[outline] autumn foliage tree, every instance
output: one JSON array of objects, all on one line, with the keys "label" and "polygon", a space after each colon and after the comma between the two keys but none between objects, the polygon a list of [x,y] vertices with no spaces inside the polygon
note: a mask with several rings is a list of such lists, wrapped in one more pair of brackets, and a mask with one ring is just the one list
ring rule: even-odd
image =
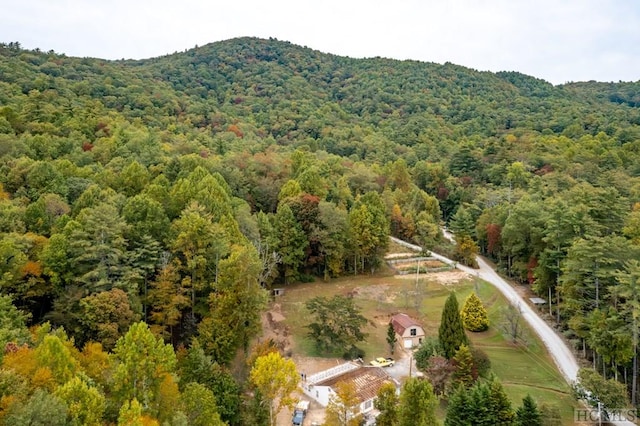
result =
[{"label": "autumn foliage tree", "polygon": [[[268,289],[278,277],[287,284],[316,275],[327,280],[349,273],[373,273],[383,261],[390,231],[429,249],[442,248],[440,223],[443,219],[459,238],[456,257],[471,266],[478,244],[508,276],[527,283],[547,300],[559,327],[578,339],[606,377],[628,378],[634,404],[637,399],[637,333],[630,332],[637,309],[629,276],[621,281],[615,277],[640,250],[640,213],[638,183],[640,158],[637,83],[570,83],[558,86],[517,72],[483,73],[457,66],[381,59],[347,59],[272,39],[240,38],[143,61],[108,61],[22,48],[19,43],[0,43],[1,95],[0,122],[0,290],[24,318],[0,300],[0,352],[9,341],[12,352],[1,354],[30,388],[25,394],[15,381],[16,425],[38,411],[53,413],[43,420],[55,425],[63,403],[54,393],[64,375],[34,355],[43,338],[32,340],[25,328],[48,321],[74,338],[62,342],[72,356],[83,359],[76,375],[86,374],[107,392],[106,422],[115,423],[123,397],[113,390],[112,367],[121,361],[108,351],[139,317],[149,320],[153,330],[175,346],[192,344],[196,336],[213,362],[229,363],[256,333],[265,298],[244,280],[254,265],[232,247],[262,241],[260,285]],[[214,390],[224,421],[240,423],[224,410],[239,413],[236,394],[227,400]],[[166,391],[156,402],[172,409],[174,387],[165,374]],[[140,408],[149,422],[184,424],[184,419],[150,419],[147,408]],[[23,325],[10,330],[15,319]],[[51,338],[45,344],[60,348]]]},{"label": "autumn foliage tree", "polygon": [[358,397],[354,383],[350,382],[337,382],[335,393],[331,395],[326,411],[325,426],[357,426],[361,424],[362,416],[359,411],[359,407],[360,401]]},{"label": "autumn foliage tree", "polygon": [[295,364],[292,360],[283,358],[278,352],[271,352],[266,355],[257,358],[250,372],[250,381],[269,405],[269,409],[270,425],[275,426],[278,413],[284,408],[292,409],[295,404],[296,400],[292,394],[296,390],[301,377],[297,372]]},{"label": "autumn foliage tree", "polygon": [[498,224],[491,223],[486,225],[487,251],[489,254],[494,255],[498,253],[500,249],[500,242],[501,226]]},{"label": "autumn foliage tree", "polygon": [[465,236],[456,237],[456,245],[454,255],[454,259],[470,267],[477,268],[478,266],[476,259],[479,250],[477,245],[474,241],[470,236],[464,235]]}]

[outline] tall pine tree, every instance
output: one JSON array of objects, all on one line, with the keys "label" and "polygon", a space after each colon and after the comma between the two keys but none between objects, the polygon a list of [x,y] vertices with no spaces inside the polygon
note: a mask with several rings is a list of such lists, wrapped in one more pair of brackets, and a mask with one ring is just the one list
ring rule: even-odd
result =
[{"label": "tall pine tree", "polygon": [[536,403],[530,395],[526,395],[523,399],[522,406],[518,407],[516,414],[516,424],[519,426],[542,426],[542,419],[541,414],[538,408]]},{"label": "tall pine tree", "polygon": [[453,373],[453,378],[454,382],[468,388],[474,384],[477,374],[474,374],[473,358],[468,346],[463,343],[456,352],[453,358],[453,362],[455,366],[455,370]]},{"label": "tall pine tree", "polygon": [[395,354],[394,353],[395,345],[397,341],[397,339],[395,331],[392,324],[390,323],[389,323],[387,331],[387,336],[386,340],[389,345],[389,347],[391,355]]},{"label": "tall pine tree", "polygon": [[458,302],[454,292],[452,292],[446,301],[443,309],[439,331],[438,338],[443,348],[445,357],[450,360],[455,354],[461,344],[469,344],[462,324]]},{"label": "tall pine tree", "polygon": [[511,403],[500,381],[495,377],[492,378],[489,384],[489,398],[488,405],[491,419],[495,421],[495,424],[511,424],[515,418],[515,413],[512,408]]},{"label": "tall pine tree", "polygon": [[469,408],[470,406],[470,399],[468,390],[462,386],[458,386],[448,399],[446,418],[444,424],[446,426],[466,426],[472,424],[472,414]]}]

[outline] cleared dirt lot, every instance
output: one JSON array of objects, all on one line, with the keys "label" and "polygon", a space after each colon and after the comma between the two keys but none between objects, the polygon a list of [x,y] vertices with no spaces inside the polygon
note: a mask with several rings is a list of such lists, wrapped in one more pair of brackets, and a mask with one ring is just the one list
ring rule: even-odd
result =
[{"label": "cleared dirt lot", "polygon": [[[263,338],[270,338],[276,341],[285,355],[290,356],[295,363],[299,372],[308,376],[346,362],[340,358],[332,358],[303,356],[293,340],[292,333],[283,309],[280,303],[286,299],[276,299],[270,310],[263,316]],[[391,276],[374,279],[359,279],[359,283],[366,280],[366,285],[320,284],[324,286],[332,286],[331,291],[335,293],[342,293],[351,295],[362,300],[378,301],[375,303],[394,303],[394,299],[398,298],[398,279],[407,280],[406,276]],[[410,352],[406,352],[398,345],[394,357],[396,365],[384,369],[392,377],[402,383],[410,374],[417,375],[415,364]],[[451,271],[439,272],[418,275],[420,280],[427,280],[449,286],[454,285],[469,278],[469,274],[456,270]],[[298,398],[310,401],[310,407],[304,422],[304,426],[319,425],[324,422],[324,407],[299,391]],[[278,417],[278,425],[286,426],[291,425],[292,412],[284,408]],[[381,330],[385,330],[389,320],[389,315],[373,316],[371,320]],[[387,346],[380,346],[380,353],[367,353],[366,363],[375,356],[389,356],[383,352]],[[301,286],[305,291],[310,291],[309,287]],[[299,318],[304,322],[307,318]]]}]

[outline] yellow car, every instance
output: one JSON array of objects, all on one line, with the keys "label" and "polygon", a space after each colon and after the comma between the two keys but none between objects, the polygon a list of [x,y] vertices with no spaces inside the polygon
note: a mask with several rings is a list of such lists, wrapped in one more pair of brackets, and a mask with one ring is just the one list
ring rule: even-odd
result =
[{"label": "yellow car", "polygon": [[393,358],[390,358],[378,357],[374,360],[370,361],[371,366],[384,367],[388,367],[393,366],[395,362]]}]

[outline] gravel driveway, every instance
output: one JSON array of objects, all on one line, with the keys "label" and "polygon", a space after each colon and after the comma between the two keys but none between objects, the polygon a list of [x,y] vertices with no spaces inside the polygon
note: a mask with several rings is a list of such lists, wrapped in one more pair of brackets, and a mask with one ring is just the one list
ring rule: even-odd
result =
[{"label": "gravel driveway", "polygon": [[390,376],[402,384],[411,374],[414,377],[423,374],[418,372],[412,353],[406,352],[405,350],[401,350],[396,352],[394,357],[395,361],[395,365],[384,369]]},{"label": "gravel driveway", "polygon": [[[501,277],[479,256],[476,258],[480,269],[476,270],[455,263],[456,268],[477,276],[495,286],[507,299],[514,306],[519,307],[523,318],[540,337],[559,370],[570,385],[577,380],[578,363],[573,353],[563,340],[557,334],[530,306],[514,288]],[[420,250],[422,248],[391,237],[395,242],[415,250]],[[452,260],[432,252],[432,256],[446,263],[453,264]],[[632,426],[636,424],[626,421],[617,421],[609,423],[619,426]],[[444,230],[444,236],[453,241],[452,234]]]}]

